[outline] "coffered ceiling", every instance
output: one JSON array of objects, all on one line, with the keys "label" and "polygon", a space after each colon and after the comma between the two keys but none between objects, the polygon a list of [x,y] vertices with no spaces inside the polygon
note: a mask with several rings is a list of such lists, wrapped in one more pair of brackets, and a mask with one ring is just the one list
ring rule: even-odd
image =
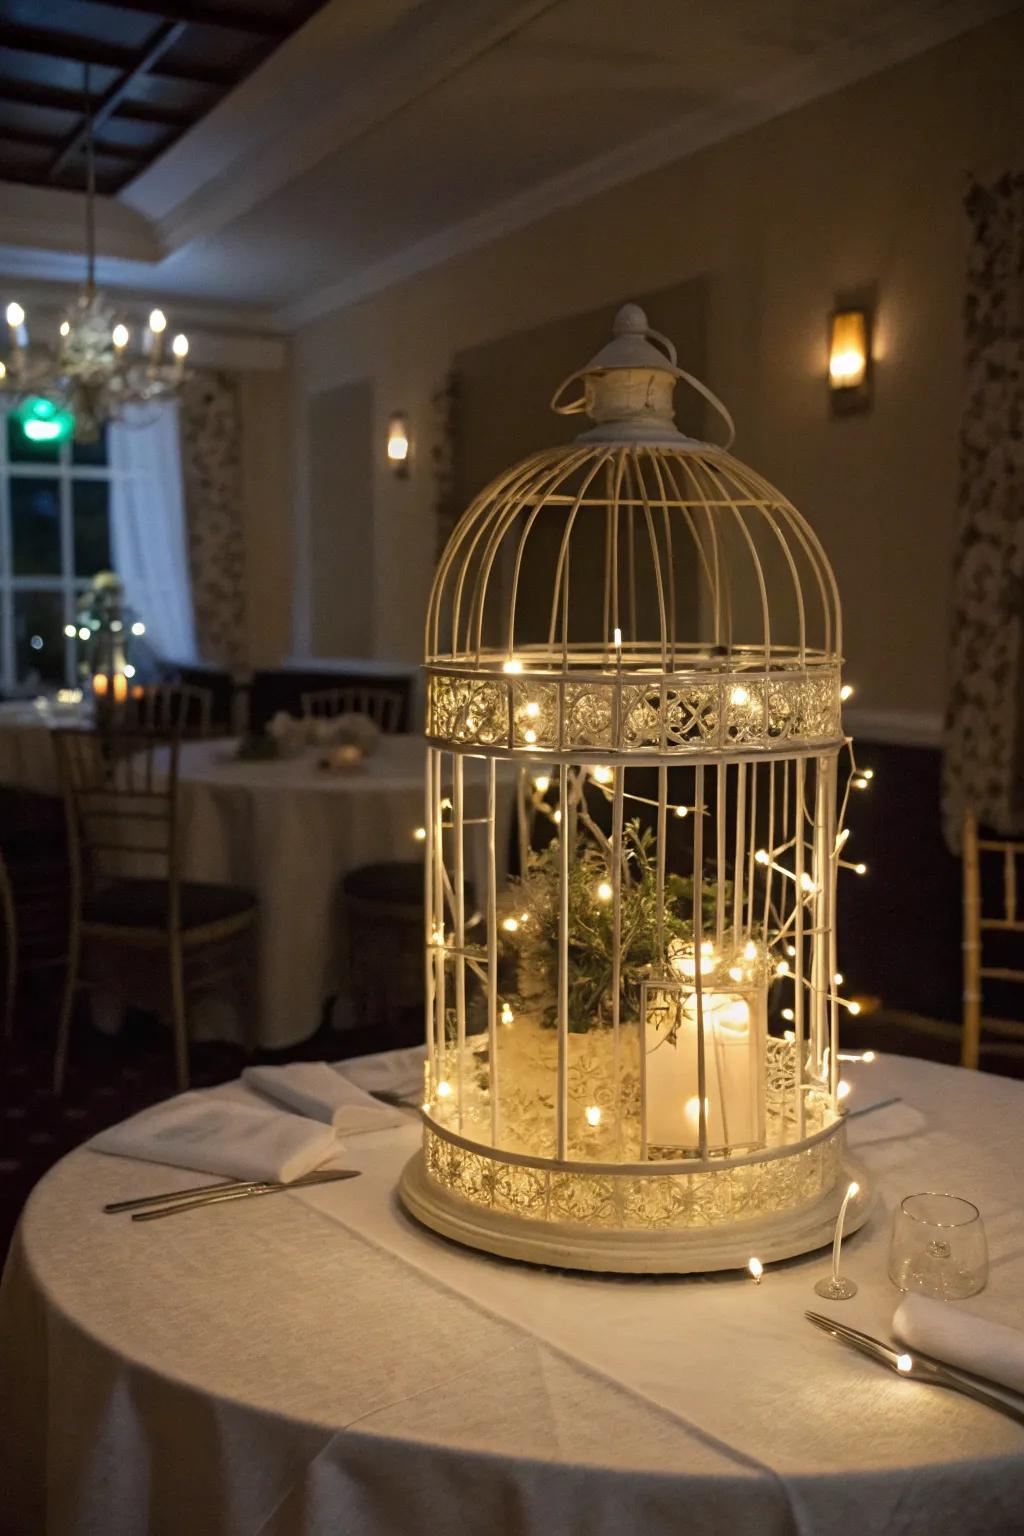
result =
[{"label": "coffered ceiling", "polygon": [[101,280],[108,284],[216,301],[288,326],[343,302],[910,56],[1017,6],[1009,0],[672,0],[329,0],[322,4],[276,0],[0,0],[0,194],[4,201],[0,273],[74,282],[80,275],[82,74],[88,56],[99,152]]}]

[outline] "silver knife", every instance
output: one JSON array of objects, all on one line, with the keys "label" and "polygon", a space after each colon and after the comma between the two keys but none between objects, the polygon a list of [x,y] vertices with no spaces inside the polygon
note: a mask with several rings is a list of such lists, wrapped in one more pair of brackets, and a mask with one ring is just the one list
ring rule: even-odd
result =
[{"label": "silver knife", "polygon": [[358,1177],[359,1170],[326,1170],[305,1175],[292,1181],[237,1184],[227,1188],[207,1186],[208,1192],[195,1198],[171,1198],[169,1202],[150,1209],[138,1210],[130,1217],[134,1221],[147,1221],[214,1204],[273,1194]]}]

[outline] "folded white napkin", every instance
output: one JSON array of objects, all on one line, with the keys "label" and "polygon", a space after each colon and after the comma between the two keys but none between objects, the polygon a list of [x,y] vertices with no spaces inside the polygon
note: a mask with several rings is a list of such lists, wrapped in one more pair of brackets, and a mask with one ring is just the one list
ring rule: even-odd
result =
[{"label": "folded white napkin", "polygon": [[244,1084],[309,1119],[331,1124],[338,1135],[346,1137],[402,1124],[406,1117],[397,1109],[377,1100],[325,1062],[297,1062],[279,1066],[257,1066],[244,1069],[241,1077]]},{"label": "folded white napkin", "polygon": [[338,1071],[367,1092],[386,1092],[401,1098],[420,1098],[424,1089],[424,1065],[426,1053],[423,1044],[412,1047],[357,1057],[338,1063]]},{"label": "folded white napkin", "polygon": [[146,1110],[100,1134],[90,1143],[93,1149],[107,1153],[161,1163],[246,1180],[270,1179],[288,1181],[320,1167],[339,1147],[338,1135],[331,1127],[271,1109],[252,1108],[205,1093],[188,1093]]},{"label": "folded white napkin", "polygon": [[893,1333],[905,1344],[952,1366],[979,1374],[1024,1394],[1024,1334],[1016,1329],[989,1321],[959,1309],[956,1305],[910,1292],[900,1304],[893,1319]]}]

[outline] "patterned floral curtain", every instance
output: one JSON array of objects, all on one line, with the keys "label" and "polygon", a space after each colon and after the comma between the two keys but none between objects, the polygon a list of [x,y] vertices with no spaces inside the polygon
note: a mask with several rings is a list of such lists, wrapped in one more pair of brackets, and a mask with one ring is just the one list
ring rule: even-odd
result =
[{"label": "patterned floral curtain", "polygon": [[237,379],[229,373],[197,370],[189,373],[181,400],[179,412],[191,582],[197,645],[202,660],[231,669],[243,665],[245,609],[240,397]]},{"label": "patterned floral curtain", "polygon": [[947,706],[943,804],[944,829],[951,848],[959,849],[963,811],[970,806],[983,826],[1006,836],[1024,831],[1024,173],[1007,173],[992,182],[972,181],[965,199],[971,238],[967,281],[966,334],[967,393],[960,435],[959,529],[955,553],[949,702]]}]

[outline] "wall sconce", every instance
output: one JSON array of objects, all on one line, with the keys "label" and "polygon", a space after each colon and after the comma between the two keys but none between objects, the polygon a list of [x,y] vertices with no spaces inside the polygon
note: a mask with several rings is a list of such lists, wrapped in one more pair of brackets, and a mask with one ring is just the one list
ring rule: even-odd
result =
[{"label": "wall sconce", "polygon": [[829,385],[832,414],[845,414],[867,409],[871,400],[871,346],[869,313],[867,308],[839,308],[830,316],[829,345]]},{"label": "wall sconce", "polygon": [[402,413],[395,413],[390,418],[388,426],[387,447],[387,455],[390,466],[396,478],[407,478],[409,474],[410,441],[406,416]]}]

